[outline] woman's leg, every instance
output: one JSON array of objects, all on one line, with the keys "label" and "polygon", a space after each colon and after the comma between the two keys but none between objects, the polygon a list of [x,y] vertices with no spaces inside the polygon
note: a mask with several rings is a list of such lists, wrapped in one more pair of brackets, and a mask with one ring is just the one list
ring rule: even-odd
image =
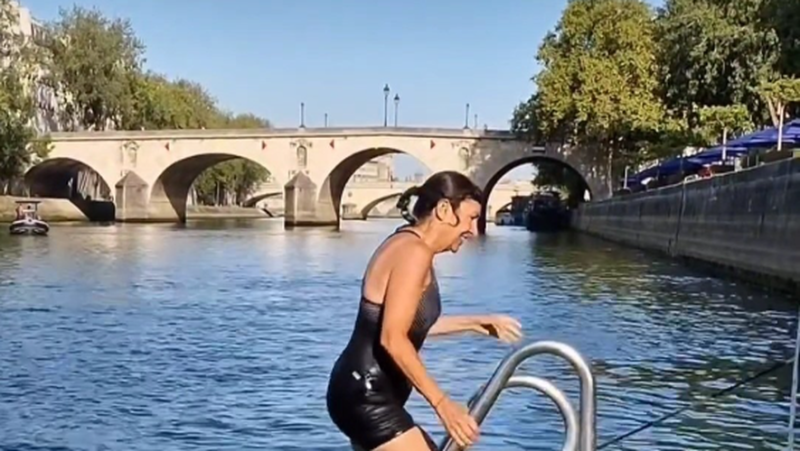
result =
[{"label": "woman's leg", "polygon": [[420,427],[416,426],[375,449],[374,451],[438,451],[436,446],[426,432],[421,429]]}]

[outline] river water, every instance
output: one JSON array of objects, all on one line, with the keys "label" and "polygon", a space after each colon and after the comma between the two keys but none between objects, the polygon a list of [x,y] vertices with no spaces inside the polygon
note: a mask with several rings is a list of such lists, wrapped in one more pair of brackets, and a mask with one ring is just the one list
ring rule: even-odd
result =
[{"label": "river water", "polygon": [[[55,226],[48,238],[0,236],[0,450],[144,450],[348,450],[347,442],[328,420],[323,395],[331,365],[349,337],[358,305],[360,277],[372,250],[397,225],[395,221],[346,222],[341,232],[314,230],[284,231],[279,220],[191,221],[186,225]],[[446,313],[504,312],[521,319],[528,340],[552,339],[570,343],[593,363],[598,383],[598,445],[689,402],[701,402],[687,412],[605,449],[630,450],[780,449],[786,440],[790,366],[728,395],[710,399],[711,393],[791,355],[796,311],[788,299],[697,272],[666,259],[578,235],[538,236],[522,230],[490,226],[489,234],[468,244],[459,254],[440,256],[436,262]],[[563,440],[561,419],[548,400],[517,388],[504,394],[484,425],[477,450],[557,450]],[[465,336],[429,340],[422,355],[432,374],[452,396],[465,402],[511,348],[486,337]],[[577,379],[567,365],[552,357],[539,357],[523,365],[521,371],[550,378],[577,401]],[[444,433],[432,412],[415,393],[408,409],[438,440]]]}]

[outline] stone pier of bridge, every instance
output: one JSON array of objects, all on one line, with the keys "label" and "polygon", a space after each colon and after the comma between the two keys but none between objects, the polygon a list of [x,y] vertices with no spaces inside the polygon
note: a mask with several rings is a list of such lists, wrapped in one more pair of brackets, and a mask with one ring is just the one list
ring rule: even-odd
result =
[{"label": "stone pier of bridge", "polygon": [[[420,184],[415,182],[403,181],[350,181],[346,186],[342,196],[340,215],[342,219],[356,219],[365,220],[369,217],[383,217],[392,216],[399,217],[399,212],[396,208],[396,203],[400,195],[411,187]],[[490,195],[486,205],[486,216],[488,222],[492,222],[497,211],[511,204],[513,196],[530,194],[535,190],[529,180],[520,180],[516,181],[502,181],[495,186]],[[266,182],[257,189],[244,204],[245,207],[254,207],[267,211],[270,215],[283,216],[285,210],[284,197],[284,187],[276,183]]]}]

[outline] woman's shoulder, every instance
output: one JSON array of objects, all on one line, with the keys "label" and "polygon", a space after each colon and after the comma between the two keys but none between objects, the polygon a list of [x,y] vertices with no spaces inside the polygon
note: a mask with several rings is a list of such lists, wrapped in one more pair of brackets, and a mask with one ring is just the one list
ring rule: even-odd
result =
[{"label": "woman's shoulder", "polygon": [[379,252],[381,253],[386,252],[391,255],[392,259],[401,262],[409,260],[413,261],[418,264],[426,261],[430,262],[432,259],[432,255],[428,247],[416,234],[411,231],[400,233],[400,228],[396,232],[389,236]]}]

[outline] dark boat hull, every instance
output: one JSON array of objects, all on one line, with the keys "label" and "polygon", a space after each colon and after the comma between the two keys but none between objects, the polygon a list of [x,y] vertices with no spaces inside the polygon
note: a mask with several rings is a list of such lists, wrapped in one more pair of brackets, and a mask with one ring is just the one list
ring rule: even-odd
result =
[{"label": "dark boat hull", "polygon": [[567,212],[558,210],[546,210],[544,211],[539,211],[529,212],[526,219],[526,227],[529,231],[536,232],[555,232],[567,229],[569,226],[569,215]]},{"label": "dark boat hull", "polygon": [[50,227],[46,222],[34,219],[21,219],[11,223],[9,230],[12,235],[37,235],[42,236],[48,234]]}]

